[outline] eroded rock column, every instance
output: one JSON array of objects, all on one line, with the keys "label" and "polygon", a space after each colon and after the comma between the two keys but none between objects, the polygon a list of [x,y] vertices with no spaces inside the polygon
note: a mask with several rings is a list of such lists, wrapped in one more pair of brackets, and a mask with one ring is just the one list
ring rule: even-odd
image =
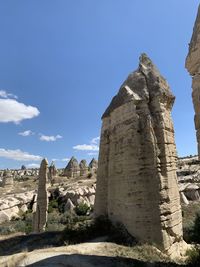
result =
[{"label": "eroded rock column", "polygon": [[186,59],[186,67],[192,77],[192,96],[195,113],[195,119],[194,117],[196,131],[198,146],[198,153],[200,158],[200,5],[198,11],[198,12],[195,24],[193,30],[191,41],[189,45],[189,50],[188,55]]},{"label": "eroded rock column", "polygon": [[47,221],[48,209],[48,198],[47,187],[47,183],[48,175],[47,177],[48,167],[48,161],[45,159],[43,159],[40,166],[39,175],[38,187],[37,200],[36,212],[33,215],[33,229],[35,233],[43,232],[45,229]]},{"label": "eroded rock column", "polygon": [[139,66],[137,70],[129,75],[127,79],[122,85],[118,93],[113,99],[111,103],[103,115],[97,176],[97,185],[95,205],[95,216],[106,215],[114,222],[119,222],[123,224],[131,235],[143,242],[154,244],[161,250],[166,252],[170,255],[180,255],[182,251],[184,243],[182,237],[182,218],[179,193],[176,172],[176,161],[177,157],[174,139],[174,130],[171,115],[171,110],[174,102],[174,98],[166,81],[160,74],[149,58],[143,53],[140,58]]},{"label": "eroded rock column", "polygon": [[67,165],[64,170],[64,175],[70,178],[76,178],[80,176],[80,168],[78,162],[76,158],[72,157]]}]

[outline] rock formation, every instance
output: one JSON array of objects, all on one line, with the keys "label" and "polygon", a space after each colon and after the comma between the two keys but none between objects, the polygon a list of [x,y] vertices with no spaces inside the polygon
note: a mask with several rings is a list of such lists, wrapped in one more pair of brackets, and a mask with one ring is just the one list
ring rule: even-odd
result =
[{"label": "rock formation", "polygon": [[33,217],[33,229],[35,233],[43,232],[45,229],[47,221],[48,199],[47,186],[47,181],[48,163],[46,159],[43,159],[40,166],[39,174],[38,189],[37,198],[37,202],[36,211]]},{"label": "rock formation", "polygon": [[189,51],[188,55],[186,59],[186,67],[192,77],[192,94],[193,102],[195,113],[195,119],[194,117],[198,146],[198,153],[200,158],[200,5],[199,8],[196,20],[193,31],[193,33],[190,44],[189,45]]},{"label": "rock formation", "polygon": [[71,178],[75,178],[79,176],[80,176],[80,168],[78,162],[76,158],[72,157],[64,170],[64,175]]},{"label": "rock formation", "polygon": [[98,164],[96,197],[95,202],[95,212],[96,216],[107,215],[111,221],[122,223],[131,235],[143,242],[151,243],[155,244],[158,248],[172,256],[176,255],[180,255],[184,245],[182,229],[182,218],[179,193],[176,172],[176,161],[177,157],[174,139],[174,130],[171,115],[171,111],[175,98],[172,94],[166,81],[146,55],[142,54],[140,58],[139,67],[135,72],[131,73],[122,85],[118,93],[114,98],[102,117],[102,126],[100,144],[100,151]]},{"label": "rock formation", "polygon": [[94,173],[96,173],[98,166],[98,162],[94,157],[89,164],[90,171]]},{"label": "rock formation", "polygon": [[5,170],[3,174],[2,185],[4,187],[12,187],[14,182],[13,181],[13,176],[11,172],[12,171],[7,170],[6,171]]},{"label": "rock formation", "polygon": [[50,182],[51,180],[51,184],[53,182],[53,178],[57,175],[57,170],[54,163],[53,161],[49,167],[48,178]]},{"label": "rock formation", "polygon": [[79,164],[80,170],[80,176],[87,176],[88,172],[88,168],[86,160],[81,160]]}]

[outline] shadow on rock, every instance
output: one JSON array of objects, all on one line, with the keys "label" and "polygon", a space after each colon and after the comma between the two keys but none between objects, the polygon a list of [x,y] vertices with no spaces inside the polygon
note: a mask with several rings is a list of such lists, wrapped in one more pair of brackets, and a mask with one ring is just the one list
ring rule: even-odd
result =
[{"label": "shadow on rock", "polygon": [[35,234],[25,235],[21,236],[17,236],[2,240],[0,240],[0,256],[3,256],[15,254],[24,251],[31,251],[37,249],[45,248],[49,246],[51,243],[51,246],[57,246],[61,245],[60,236],[60,232],[43,232],[45,233]]},{"label": "shadow on rock", "polygon": [[63,266],[68,267],[160,267],[179,267],[184,266],[173,263],[166,263],[158,262],[152,263],[134,259],[129,258],[117,257],[99,256],[93,255],[89,255],[73,254],[71,255],[63,255],[55,256],[44,259],[32,264],[27,265],[25,266],[32,267],[59,267]]}]

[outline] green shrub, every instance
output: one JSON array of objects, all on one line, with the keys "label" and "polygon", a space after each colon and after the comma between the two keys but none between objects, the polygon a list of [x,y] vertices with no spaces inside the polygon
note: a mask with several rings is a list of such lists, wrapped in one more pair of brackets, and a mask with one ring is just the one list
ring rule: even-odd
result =
[{"label": "green shrub", "polygon": [[187,260],[186,259],[187,266],[194,267],[200,266],[200,249],[196,247],[195,247],[191,249],[186,252]]},{"label": "green shrub", "polygon": [[57,199],[53,199],[49,202],[48,209],[48,213],[54,212],[53,211],[54,209],[58,209],[58,200]]},{"label": "green shrub", "polygon": [[85,216],[88,212],[90,209],[90,208],[87,204],[82,202],[83,203],[81,203],[77,206],[75,207],[75,211],[78,216]]},{"label": "green shrub", "polygon": [[89,178],[89,179],[93,177],[91,176],[93,176],[91,172],[89,174],[88,172],[87,178]]},{"label": "green shrub", "polygon": [[196,216],[194,223],[194,226],[192,232],[193,232],[193,236],[192,240],[197,243],[200,243],[200,213],[197,213]]},{"label": "green shrub", "polygon": [[[110,227],[110,222],[103,218],[102,218],[95,220],[87,220],[86,217],[80,216],[81,217],[74,217],[67,225],[63,232],[62,237],[62,241],[69,244],[73,244],[78,243],[85,242],[97,237],[106,235],[109,233]],[[81,218],[81,221],[78,221],[79,218]]]},{"label": "green shrub", "polygon": [[[129,235],[125,228],[118,224],[118,225],[114,226],[107,218],[108,217],[100,216],[100,217],[94,220],[89,219],[91,220],[85,219],[88,217],[81,217],[82,221],[75,222],[76,219],[77,221],[77,217],[74,217],[72,221],[66,225],[66,227],[63,232],[62,235],[62,242],[70,244],[85,242],[89,241],[89,240],[97,238],[97,237],[108,236],[108,241],[113,242],[115,242],[119,244],[123,244],[132,245],[137,243],[135,239]],[[78,215],[78,219],[80,218]]]}]

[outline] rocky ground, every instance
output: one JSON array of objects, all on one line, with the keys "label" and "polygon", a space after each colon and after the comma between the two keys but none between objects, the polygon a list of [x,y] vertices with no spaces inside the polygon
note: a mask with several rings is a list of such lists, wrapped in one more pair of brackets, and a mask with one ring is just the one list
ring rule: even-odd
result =
[{"label": "rocky ground", "polygon": [[[68,179],[67,177],[56,176],[53,184],[49,184],[48,190],[50,207],[49,212],[49,224],[47,230],[50,231],[39,235],[22,233],[14,234],[20,230],[17,227],[16,231],[9,231],[14,227],[12,223],[20,223],[25,219],[24,214],[28,214],[30,226],[32,221],[32,212],[34,212],[37,195],[37,177],[29,173],[29,177],[25,179],[21,175],[19,179],[15,179],[13,186],[4,187],[0,187],[0,266],[71,266],[84,266],[109,266],[107,267],[122,266],[181,266],[176,263],[167,263],[168,259],[153,247],[149,246],[144,247],[136,246],[132,248],[108,242],[90,242],[80,244],[63,246],[62,242],[60,243],[61,232],[56,230],[62,230],[66,227],[64,221],[67,215],[84,202],[88,208],[88,218],[92,216],[96,187],[96,175]],[[200,211],[199,205],[200,197],[200,163],[196,156],[179,159],[177,172],[180,192],[183,209],[183,220],[186,227],[193,224],[196,213]],[[2,232],[5,226],[10,230],[6,233]]]},{"label": "rocky ground", "polygon": [[154,247],[145,245],[141,246],[136,246],[132,248],[108,242],[101,240],[94,240],[88,243],[84,243],[80,244],[54,248],[48,248],[40,250],[35,250],[31,252],[25,252],[27,251],[10,256],[0,258],[0,263],[2,267],[13,266],[23,267],[24,266],[45,267],[49,267],[53,266],[60,267],[64,266],[67,267],[122,267],[138,266],[149,267],[157,266],[170,267],[181,266],[181,262],[175,262],[169,261],[169,259]]}]

